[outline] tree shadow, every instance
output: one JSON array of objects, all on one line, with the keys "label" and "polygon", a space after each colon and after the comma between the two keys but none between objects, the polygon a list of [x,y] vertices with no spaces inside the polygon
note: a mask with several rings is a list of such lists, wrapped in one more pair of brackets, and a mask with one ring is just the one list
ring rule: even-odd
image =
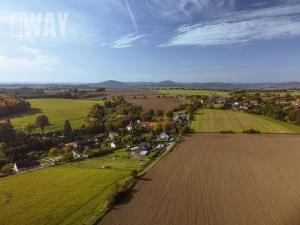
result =
[{"label": "tree shadow", "polygon": [[146,181],[152,181],[152,179],[150,178],[142,177],[137,180]]},{"label": "tree shadow", "polygon": [[135,189],[132,189],[130,190],[122,196],[118,198],[118,199],[115,203],[114,208],[113,206],[113,210],[119,210],[118,207],[119,206],[125,205],[129,203],[134,196],[139,190]]},{"label": "tree shadow", "polygon": [[26,116],[36,115],[37,114],[42,113],[44,112],[40,109],[38,108],[33,108],[31,109],[27,112],[15,114],[8,117],[8,119],[13,119],[22,118]]}]

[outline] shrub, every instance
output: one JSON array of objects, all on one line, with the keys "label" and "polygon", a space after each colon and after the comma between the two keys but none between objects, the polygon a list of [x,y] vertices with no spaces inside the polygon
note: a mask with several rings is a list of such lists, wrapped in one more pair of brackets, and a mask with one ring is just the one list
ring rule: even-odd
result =
[{"label": "shrub", "polygon": [[108,194],[105,200],[104,206],[106,209],[110,209],[116,202],[118,202],[127,195],[131,188],[134,184],[136,180],[135,178],[131,177],[120,182],[116,185],[115,186],[110,194]]},{"label": "shrub", "polygon": [[2,167],[0,172],[4,174],[10,174],[12,171],[10,167],[11,166],[6,165]]},{"label": "shrub", "polygon": [[62,160],[65,161],[70,161],[74,159],[73,154],[72,152],[65,152],[62,156]]},{"label": "shrub", "polygon": [[248,129],[250,130],[244,130],[243,133],[246,134],[258,134],[262,133],[258,130],[252,129]]},{"label": "shrub", "polygon": [[132,178],[136,179],[138,175],[138,174],[137,170],[132,170],[131,173]]},{"label": "shrub", "polygon": [[51,156],[57,156],[58,154],[58,150],[55,148],[51,148],[49,151],[48,155]]}]

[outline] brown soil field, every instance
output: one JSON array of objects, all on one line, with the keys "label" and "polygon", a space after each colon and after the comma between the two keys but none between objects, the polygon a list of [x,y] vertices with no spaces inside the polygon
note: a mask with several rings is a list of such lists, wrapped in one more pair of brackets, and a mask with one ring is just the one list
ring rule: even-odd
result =
[{"label": "brown soil field", "polygon": [[153,91],[154,90],[140,89],[115,89],[111,90],[107,90],[103,93],[110,97],[117,96],[127,97],[142,96],[146,96],[157,95],[157,92]]},{"label": "brown soil field", "polygon": [[164,158],[145,175],[136,185],[131,195],[114,207],[103,219],[99,224],[103,225],[231,225],[300,225],[300,136],[282,135],[241,135],[203,134],[196,134],[187,138],[172,152]]},{"label": "brown soil field", "polygon": [[162,110],[166,112],[173,109],[175,107],[187,102],[188,101],[182,98],[178,98],[170,96],[166,96],[158,98],[156,94],[155,96],[147,96],[147,98],[139,97],[135,98],[131,97],[127,97],[126,100],[131,103],[135,105],[141,106],[145,112],[146,111],[152,109],[155,111],[160,110]]}]

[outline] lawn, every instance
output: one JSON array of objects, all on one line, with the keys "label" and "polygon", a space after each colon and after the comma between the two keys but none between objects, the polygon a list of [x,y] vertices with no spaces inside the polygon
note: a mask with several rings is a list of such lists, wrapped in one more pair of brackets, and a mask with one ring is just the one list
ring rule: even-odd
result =
[{"label": "lawn", "polygon": [[242,112],[235,112],[231,110],[220,110],[204,109],[198,111],[195,116],[194,121],[192,124],[192,129],[196,132],[213,132],[228,131],[241,132],[248,129],[253,129],[258,130],[264,133],[300,133],[300,126],[293,125],[288,123],[272,119],[268,117],[250,114]]},{"label": "lawn", "polygon": [[65,120],[69,120],[74,128],[78,128],[85,123],[85,119],[88,113],[89,109],[92,105],[97,103],[101,103],[101,101],[85,100],[58,99],[32,99],[28,101],[30,101],[32,109],[30,113],[16,116],[12,117],[11,121],[15,128],[22,128],[25,124],[30,123],[34,123],[37,116],[41,114],[47,115],[50,121],[51,125],[46,127],[45,131],[53,131],[63,129],[64,124]]},{"label": "lawn", "polygon": [[[63,225],[81,225],[93,221],[103,214],[105,198],[112,189],[114,184],[128,176],[133,169],[140,169],[139,161],[128,159],[127,154],[124,150],[120,150],[115,153],[101,158],[93,159],[51,168],[37,170],[35,171],[0,179],[0,224],[3,225],[55,225],[59,224]],[[110,169],[101,169],[103,165]]]},{"label": "lawn", "polygon": [[177,95],[215,95],[226,96],[230,93],[226,91],[214,90],[204,90],[198,89],[198,90],[180,89],[165,89],[163,90],[159,90],[158,92],[162,94]]}]

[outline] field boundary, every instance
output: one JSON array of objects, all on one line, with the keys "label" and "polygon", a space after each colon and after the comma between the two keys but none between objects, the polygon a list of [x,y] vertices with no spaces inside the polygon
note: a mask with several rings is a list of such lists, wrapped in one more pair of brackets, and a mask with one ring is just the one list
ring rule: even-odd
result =
[{"label": "field boundary", "polygon": [[[146,175],[147,172],[151,169],[159,162],[170,153],[175,150],[178,143],[177,142],[173,142],[170,146],[167,147],[163,154],[162,154],[155,159],[151,162],[145,167],[140,171],[138,173],[137,178],[134,179],[126,191],[127,191],[127,194],[131,193],[136,184],[139,180],[141,178]],[[93,222],[88,222],[84,225],[96,225],[100,223],[105,216],[105,215],[111,211],[115,204],[114,204],[110,207],[104,210],[103,214],[99,216],[99,218]],[[133,176],[129,176],[125,178],[120,180],[121,181],[117,182],[115,183],[119,183],[123,181],[129,180]],[[113,194],[119,194],[116,192],[114,193],[110,193]]]}]

